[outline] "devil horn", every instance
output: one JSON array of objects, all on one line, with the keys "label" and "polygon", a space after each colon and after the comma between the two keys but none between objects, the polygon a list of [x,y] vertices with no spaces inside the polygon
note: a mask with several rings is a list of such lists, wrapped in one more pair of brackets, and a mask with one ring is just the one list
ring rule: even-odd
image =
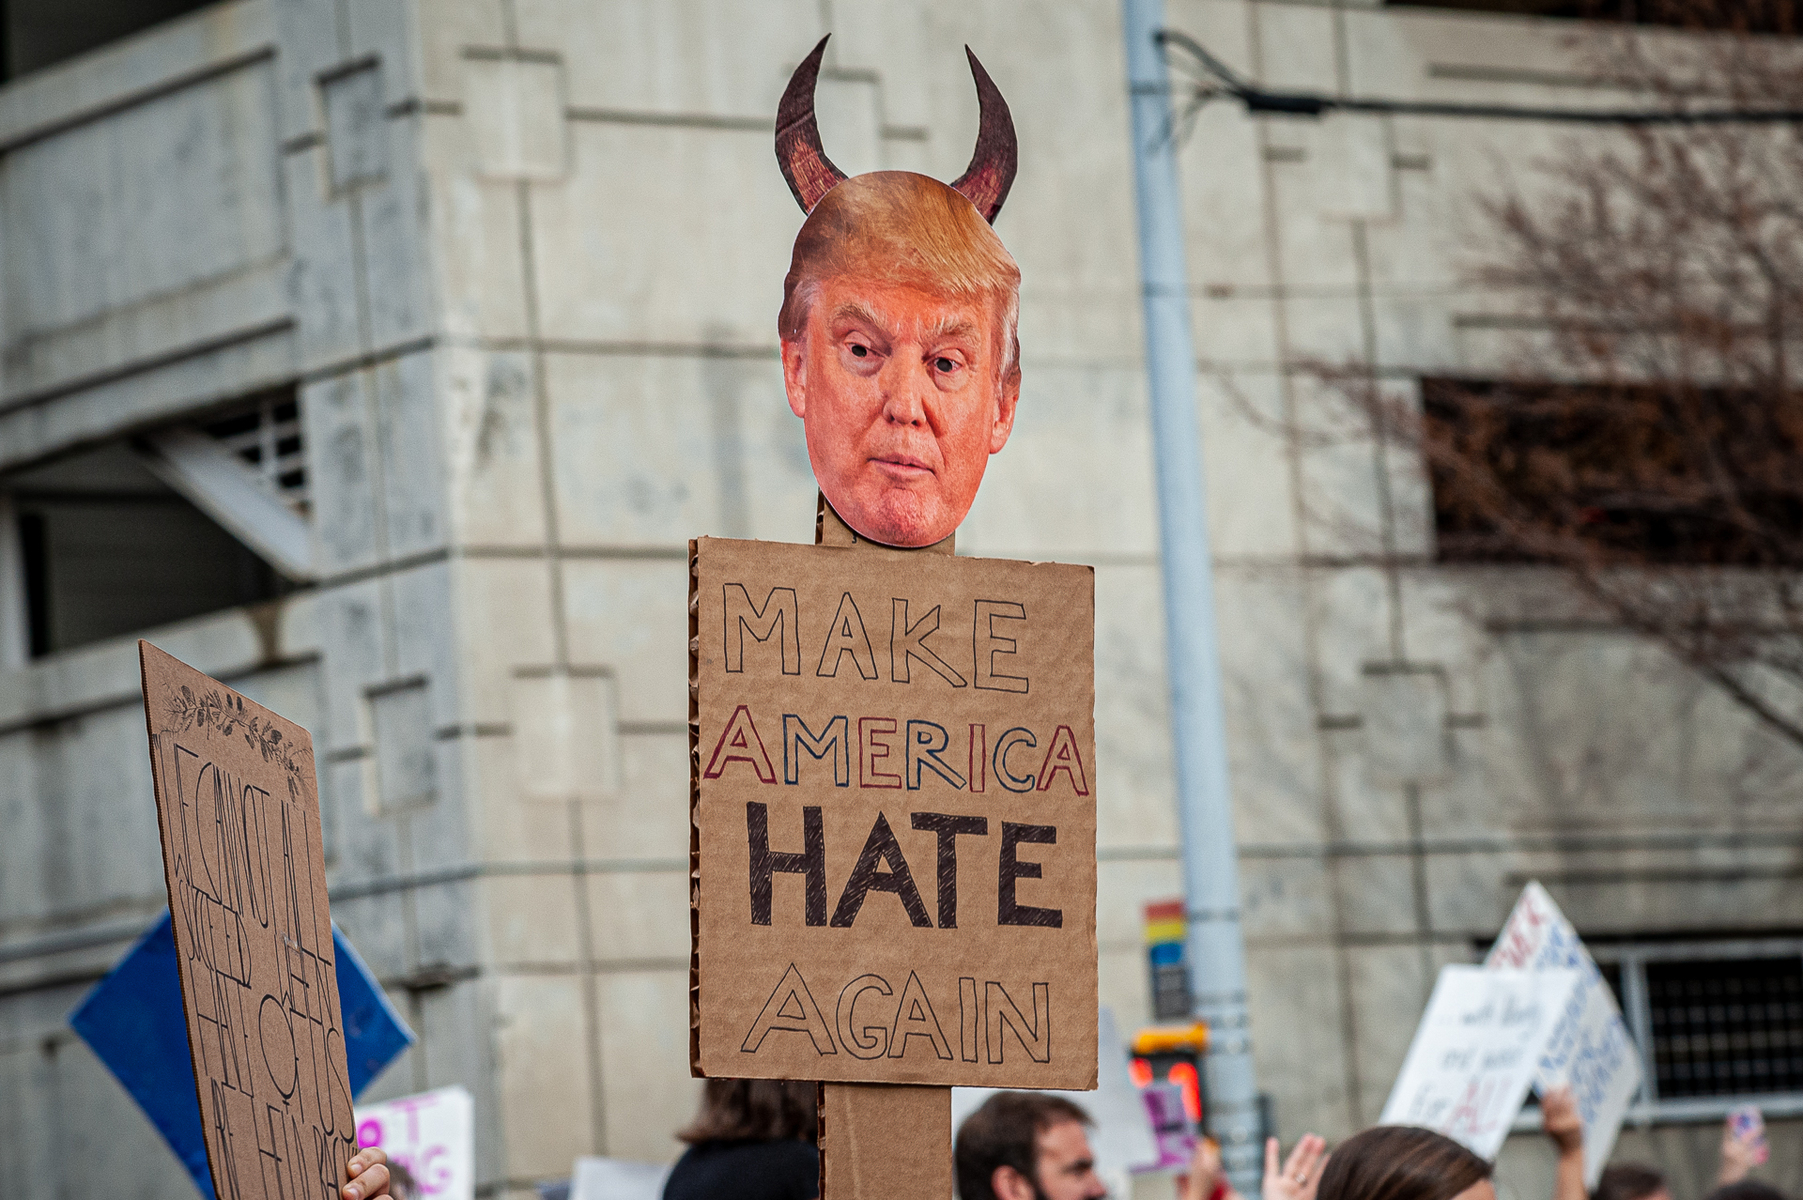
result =
[{"label": "devil horn", "polygon": [[775,147],[780,168],[803,212],[810,212],[824,195],[846,177],[826,156],[820,138],[814,107],[815,85],[829,35],[823,38],[795,70],[782,97],[777,114]]},{"label": "devil horn", "polygon": [[1017,148],[1015,132],[1008,106],[988,74],[967,44],[966,51],[979,97],[980,121],[975,151],[965,173],[951,186],[973,203],[985,220],[993,224],[1010,190],[1017,168]]}]

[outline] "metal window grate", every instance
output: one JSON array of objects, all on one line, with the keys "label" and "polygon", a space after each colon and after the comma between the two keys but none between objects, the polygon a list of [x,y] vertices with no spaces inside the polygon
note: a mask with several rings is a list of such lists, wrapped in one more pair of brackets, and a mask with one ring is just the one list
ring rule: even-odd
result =
[{"label": "metal window grate", "polygon": [[304,446],[297,397],[291,389],[264,395],[242,408],[202,425],[203,430],[240,458],[260,477],[266,487],[304,515],[309,510],[310,498],[305,467]]},{"label": "metal window grate", "polygon": [[1803,1091],[1803,957],[1791,956],[1701,960],[1647,961],[1644,967],[1652,1056],[1659,1098],[1665,1099]]}]

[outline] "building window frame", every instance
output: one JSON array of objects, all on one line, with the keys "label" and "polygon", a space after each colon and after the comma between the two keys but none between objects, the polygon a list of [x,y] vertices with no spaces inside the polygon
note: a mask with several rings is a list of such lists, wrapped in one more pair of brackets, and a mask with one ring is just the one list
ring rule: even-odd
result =
[{"label": "building window frame", "polygon": [[1646,966],[1656,963],[1726,960],[1803,958],[1803,937],[1783,936],[1701,940],[1594,942],[1588,945],[1599,965],[1619,970],[1622,1014],[1642,1059],[1643,1077],[1640,1092],[1627,1117],[1629,1124],[1690,1123],[1723,1120],[1731,1109],[1744,1104],[1756,1104],[1767,1117],[1803,1117],[1803,1091],[1752,1092],[1702,1097],[1666,1098],[1660,1097],[1654,1055],[1652,1008],[1647,985]]}]

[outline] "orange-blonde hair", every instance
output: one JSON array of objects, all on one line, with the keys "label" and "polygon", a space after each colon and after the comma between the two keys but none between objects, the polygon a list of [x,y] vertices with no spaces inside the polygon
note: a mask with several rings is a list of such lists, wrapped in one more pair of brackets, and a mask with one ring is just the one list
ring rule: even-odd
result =
[{"label": "orange-blonde hair", "polygon": [[1020,270],[997,236],[968,199],[941,182],[912,172],[880,171],[851,177],[831,188],[809,214],[796,238],[779,321],[779,334],[787,342],[803,339],[811,306],[825,280],[842,276],[865,277],[965,298],[991,301],[1001,322],[1001,380],[1020,372],[1017,332]]}]

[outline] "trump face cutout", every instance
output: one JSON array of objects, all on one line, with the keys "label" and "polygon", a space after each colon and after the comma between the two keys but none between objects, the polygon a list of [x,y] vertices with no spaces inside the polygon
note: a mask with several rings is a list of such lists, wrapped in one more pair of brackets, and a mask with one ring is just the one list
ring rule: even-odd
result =
[{"label": "trump face cutout", "polygon": [[1004,447],[1012,428],[1019,390],[1018,372],[1004,374],[1007,352],[994,304],[851,275],[825,280],[810,305],[803,337],[783,344],[784,376],[790,407],[804,421],[810,460],[822,491],[844,522],[873,541],[907,548],[932,544],[954,532],[973,502],[990,456]]},{"label": "trump face cutout", "polygon": [[931,545],[954,533],[973,503],[990,455],[1002,450],[1013,427],[1020,382],[1016,328],[1019,271],[989,225],[1007,192],[1014,166],[1013,135],[1005,105],[973,56],[984,126],[970,171],[952,186],[909,172],[875,172],[848,180],[824,158],[811,110],[813,85],[825,39],[793,77],[779,112],[777,146],[786,177],[809,215],[796,239],[779,325],[789,407],[804,423],[810,460],[823,495],[846,524],[869,540],[902,548]]}]

